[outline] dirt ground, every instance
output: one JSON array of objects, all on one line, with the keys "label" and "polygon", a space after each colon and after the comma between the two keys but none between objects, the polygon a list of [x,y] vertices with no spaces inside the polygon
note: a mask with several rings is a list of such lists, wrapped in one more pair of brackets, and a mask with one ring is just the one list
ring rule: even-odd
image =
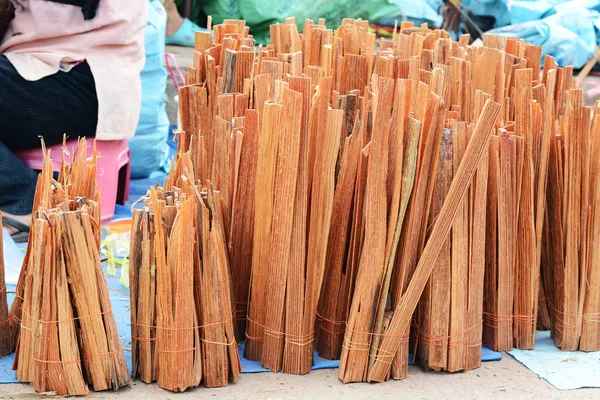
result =
[{"label": "dirt ground", "polygon": [[[485,362],[480,369],[456,374],[424,372],[418,367],[411,367],[409,379],[401,381],[391,381],[380,384],[361,383],[344,385],[337,379],[337,369],[314,371],[305,376],[298,376],[272,373],[242,374],[238,382],[227,387],[215,389],[197,388],[181,394],[176,394],[160,389],[156,384],[148,385],[138,382],[132,383],[130,388],[125,388],[116,392],[103,392],[90,394],[89,398],[108,399],[184,399],[191,398],[246,399],[378,399],[485,399],[600,399],[600,389],[584,389],[565,391],[558,390],[544,380],[540,378],[508,355],[504,354],[500,362]],[[28,398],[35,395],[31,386],[23,384],[0,384],[0,398]]]}]

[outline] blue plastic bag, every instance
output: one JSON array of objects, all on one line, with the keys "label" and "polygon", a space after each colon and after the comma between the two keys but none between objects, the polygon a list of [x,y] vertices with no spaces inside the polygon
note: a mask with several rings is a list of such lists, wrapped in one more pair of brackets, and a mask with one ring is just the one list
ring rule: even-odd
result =
[{"label": "blue plastic bag", "polygon": [[169,121],[166,110],[166,85],[167,73],[164,67],[164,61],[166,26],[167,17],[165,9],[159,0],[154,0],[148,3],[148,21],[145,31],[145,48],[146,60],[144,68],[141,73],[142,89],[142,105],[140,118],[134,137],[130,139],[129,143],[131,154],[131,178],[145,178],[155,171],[164,169],[168,160],[169,148],[167,142],[169,131]]},{"label": "blue plastic bag", "polygon": [[516,0],[511,2],[510,11],[510,18],[511,24],[519,24],[525,22],[539,20],[569,9],[582,8],[598,11],[600,11],[600,0]]},{"label": "blue plastic bag", "polygon": [[507,4],[507,0],[463,0],[462,5],[468,9],[471,14],[478,16],[490,16],[495,18],[495,22],[494,27],[501,27],[510,24],[510,15]]},{"label": "blue plastic bag", "polygon": [[491,30],[489,33],[521,38],[535,45],[542,46],[542,55],[548,54],[554,57],[560,66],[573,65],[575,69],[583,67],[590,58],[594,56],[597,42],[600,13],[596,11],[584,8],[573,8],[570,3],[565,3],[555,8],[557,13],[541,20],[527,22]]},{"label": "blue plastic bag", "polygon": [[440,27],[443,21],[440,11],[444,4],[442,0],[428,0],[416,2],[412,0],[391,0],[391,2],[397,5],[401,15],[391,15],[384,17],[377,21],[373,21],[380,25],[393,26],[397,19],[398,23],[404,20],[411,21],[417,26],[421,25],[423,23],[428,23],[428,27]]}]

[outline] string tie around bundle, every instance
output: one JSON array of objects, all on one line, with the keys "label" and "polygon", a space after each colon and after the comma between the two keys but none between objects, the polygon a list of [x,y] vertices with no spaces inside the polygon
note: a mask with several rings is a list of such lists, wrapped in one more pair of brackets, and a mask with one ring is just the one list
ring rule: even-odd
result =
[{"label": "string tie around bundle", "polygon": [[[344,321],[337,321],[328,319],[322,316],[318,313],[316,315],[318,320],[321,320],[322,322],[320,329],[334,336],[339,335],[344,333],[346,329],[346,325],[347,321],[343,320]],[[334,330],[323,327],[323,324],[328,324],[334,327],[337,326],[341,326],[341,328]]]},{"label": "string tie around bundle", "polygon": [[238,320],[242,320],[246,319],[247,309],[248,302],[235,302],[235,314],[236,312],[235,319]]},{"label": "string tie around bundle", "polygon": [[[84,357],[83,358],[84,361],[89,362],[95,361],[107,358],[112,357],[122,351],[122,349],[116,350],[108,352],[96,353],[82,353]],[[36,362],[40,363],[49,364],[64,364],[81,363],[82,359],[74,360],[44,360],[33,357],[32,359]]]},{"label": "string tie around bundle", "polygon": [[301,347],[309,345],[313,343],[314,341],[314,331],[310,333],[305,335],[297,335],[286,333],[285,336],[285,343],[289,343],[289,344]]},{"label": "string tie around bundle", "polygon": [[[559,309],[552,303],[548,301],[552,314],[552,315],[555,320],[554,326],[556,330],[565,336],[578,337],[581,335],[565,332],[567,329],[573,329],[577,330],[579,328],[578,319],[591,323],[600,323],[600,313],[571,313],[565,312]],[[567,319],[575,323],[566,322]]]},{"label": "string tie around bundle", "polygon": [[[351,328],[346,324],[346,330],[352,334],[363,335],[369,336],[366,342],[353,341],[349,339],[349,335],[345,335],[342,347],[348,350],[361,352],[370,351],[372,340],[372,338],[376,336],[383,337],[402,337],[401,344],[408,343],[410,339],[410,333],[408,332],[404,333],[400,335],[394,335],[386,333],[382,333],[364,332],[358,331]],[[385,351],[380,348],[376,351],[379,353]]]},{"label": "string tie around bundle", "polygon": [[[38,325],[54,324],[67,323],[88,318],[96,317],[101,316],[112,313],[112,308],[100,313],[84,315],[62,320],[52,320],[48,321],[35,318],[27,311],[24,309],[21,310],[23,314],[27,317],[27,320],[37,324]],[[25,330],[32,331],[33,328],[29,326],[25,326],[23,323],[23,318],[18,319],[16,315],[13,315],[13,319],[16,323],[20,325],[20,328]],[[9,323],[11,317],[3,323],[4,324]]]},{"label": "string tie around bundle", "polygon": [[157,352],[162,353],[167,353],[171,354],[176,353],[183,353],[196,351],[200,349],[200,346],[198,345],[192,348],[180,349],[171,350],[161,349],[157,349]]},{"label": "string tie around bundle", "polygon": [[[215,326],[227,324],[229,322],[233,319],[235,314],[235,310],[231,313],[230,317],[222,321],[221,321],[188,327],[165,327],[140,323],[132,323],[132,326],[143,327],[157,330],[174,331],[182,331],[203,329]],[[132,339],[138,341],[144,342],[145,341],[156,341],[158,337],[139,337],[132,335]]]},{"label": "string tie around bundle", "polygon": [[[277,339],[284,339],[285,343],[302,347],[314,343],[314,331],[305,335],[299,335],[283,332],[277,331],[269,328],[264,325],[257,322],[247,317],[248,321],[262,328],[263,334]],[[248,331],[246,331],[246,338],[250,340],[263,341],[265,337],[258,337],[258,338],[248,335]]]},{"label": "string tie around bundle", "polygon": [[[451,348],[458,347],[464,344],[468,343],[469,339],[468,333],[472,330],[482,325],[484,319],[480,319],[479,321],[468,328],[464,331],[458,333],[452,334],[445,336],[430,336],[425,332],[421,330],[419,325],[415,322],[414,325],[418,332],[418,340],[423,342],[424,344],[439,347],[446,347]],[[468,345],[465,347],[472,347],[481,346],[481,342],[477,344]],[[459,338],[455,340],[451,340],[454,338]]]},{"label": "string tie around bundle", "polygon": [[511,327],[513,322],[513,315],[505,315],[487,312],[482,312],[485,319],[485,325],[492,328],[497,329]]}]

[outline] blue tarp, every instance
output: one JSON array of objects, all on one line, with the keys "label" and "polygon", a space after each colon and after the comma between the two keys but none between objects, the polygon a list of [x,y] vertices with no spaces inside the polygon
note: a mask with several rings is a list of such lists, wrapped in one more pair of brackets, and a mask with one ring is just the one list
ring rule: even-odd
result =
[{"label": "blue tarp", "polygon": [[522,350],[514,349],[507,352],[537,375],[546,380],[558,389],[575,389],[589,387],[600,387],[600,352],[592,352],[588,353],[580,351],[568,352],[563,352],[555,346],[549,331],[537,331],[535,343],[533,350]]},{"label": "blue tarp", "polygon": [[571,7],[571,3],[564,3],[555,8],[556,13],[541,20],[531,21],[507,26],[489,31],[490,33],[513,37],[522,38],[535,45],[542,46],[543,55],[549,54],[554,57],[560,66],[572,65],[576,68],[582,68],[595,53],[600,21],[600,13],[591,9]]}]

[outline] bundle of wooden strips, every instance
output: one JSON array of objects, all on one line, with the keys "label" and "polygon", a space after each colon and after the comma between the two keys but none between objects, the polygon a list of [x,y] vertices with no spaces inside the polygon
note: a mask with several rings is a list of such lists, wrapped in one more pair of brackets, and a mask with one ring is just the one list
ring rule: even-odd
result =
[{"label": "bundle of wooden strips", "polygon": [[547,229],[545,233],[544,264],[545,291],[551,319],[551,333],[557,346],[566,351],[580,349],[586,351],[600,351],[600,303],[598,249],[598,208],[599,204],[597,179],[599,166],[595,153],[600,147],[596,133],[600,127],[599,105],[590,108],[583,105],[583,90],[570,88],[570,70],[558,75],[557,93],[567,104],[559,109],[558,133],[552,135],[548,179]]},{"label": "bundle of wooden strips", "polygon": [[[3,246],[3,234],[2,223],[0,222],[0,358],[12,352],[14,343],[11,336],[9,322],[10,324],[9,312],[7,300],[7,292],[5,278],[5,270]],[[0,211],[0,221],[2,220],[2,214]]]},{"label": "bundle of wooden strips", "polygon": [[546,56],[543,71],[539,67],[540,54],[538,50],[518,40],[506,39],[504,47],[507,57],[520,57],[521,68],[505,72],[514,84],[504,105],[504,120],[515,123],[505,123],[506,131],[492,141],[490,149],[490,161],[488,193],[488,206],[489,220],[487,232],[484,339],[484,344],[494,350],[503,351],[516,347],[530,350],[534,345],[536,326],[547,327],[551,324],[547,298],[549,271],[541,272],[541,259],[548,265],[547,254],[542,252],[543,239],[548,235],[543,233],[552,228],[547,216],[550,211],[546,206],[547,199],[546,190],[548,181],[552,138],[556,135],[556,127],[565,106],[566,92],[570,85],[572,68],[558,68],[552,57]]},{"label": "bundle of wooden strips", "polygon": [[[541,66],[541,49],[521,40],[485,35],[483,47],[470,46],[467,34],[452,42],[448,33],[404,23],[392,40],[381,39],[377,52],[366,21],[347,19],[334,31],[307,19],[300,34],[293,18],[271,27],[272,43],[255,51],[245,21],[228,20],[214,27],[214,41],[209,32],[196,35],[195,64],[188,72],[188,85],[180,89],[179,175],[186,168],[201,186],[219,190],[217,208],[221,213],[231,273],[239,339],[245,326],[245,355],[272,370],[300,374],[309,372],[314,346],[325,358],[341,358],[340,376],[345,382],[406,377],[409,349],[413,349],[427,368],[454,371],[479,367],[482,342],[495,349],[532,348],[539,311],[549,326],[551,314],[540,298],[553,296],[551,271],[540,274],[540,262],[550,257],[541,247],[547,236],[546,185],[556,127],[566,105],[570,68],[559,69],[551,56]],[[442,218],[450,218],[449,237],[434,228]],[[450,195],[457,196],[466,193],[443,211]],[[418,269],[426,255],[434,265]],[[451,191],[459,176],[465,187]],[[426,252],[428,244],[442,255]],[[465,162],[469,172],[458,175]],[[420,303],[416,316],[412,312],[418,299]]]},{"label": "bundle of wooden strips", "polygon": [[235,383],[241,370],[234,330],[234,316],[227,251],[221,212],[216,206],[221,200],[218,193],[195,186],[188,152],[179,154],[177,169],[172,170],[166,187],[151,188],[142,210],[134,210],[130,266],[133,374],[145,382],[157,381],[160,387],[174,391],[182,391],[199,385],[202,379],[207,387],[227,386],[230,377]]},{"label": "bundle of wooden strips", "polygon": [[[274,42],[265,49],[259,47],[257,57],[244,21],[227,20],[214,27],[214,43],[210,34],[197,33],[194,65],[188,72],[188,85],[180,89],[180,110],[183,128],[179,135],[179,167],[184,151],[194,177],[205,186],[210,182],[220,193],[217,205],[223,216],[223,233],[227,241],[237,318],[247,317],[245,354],[248,358],[262,361],[269,369],[297,373],[307,373],[312,365],[316,315],[325,274],[328,243],[331,228],[336,183],[343,169],[346,183],[338,196],[338,206],[344,208],[340,216],[348,225],[351,203],[341,196],[354,192],[361,149],[367,144],[366,124],[358,124],[359,95],[368,83],[367,56],[357,55],[361,63],[359,83],[349,83],[334,77],[333,36],[320,20],[318,25],[306,22],[303,36],[298,33],[294,20],[290,19],[283,25],[273,26]],[[372,55],[374,50],[374,35],[368,34],[366,21],[348,22],[340,31],[349,30],[346,47],[349,61],[353,54],[363,50]],[[344,282],[343,310],[348,307],[354,274]],[[355,226],[354,259],[360,250],[361,226]],[[342,260],[345,244],[339,241],[337,258]],[[343,43],[339,41],[335,48],[343,59]],[[238,328],[243,328],[246,321],[238,321]],[[363,161],[361,169],[365,172],[367,163]],[[361,35],[368,39],[361,43]]]},{"label": "bundle of wooden strips", "polygon": [[[564,96],[557,100],[557,65],[547,56],[544,70],[540,68],[541,49],[518,40],[485,35],[483,48],[468,47],[468,36],[453,44],[443,32],[405,25],[391,43],[383,42],[375,60],[375,72],[384,53],[388,51],[397,58],[396,78],[405,76],[412,81],[412,92],[401,90],[410,103],[408,117],[420,122],[415,181],[403,186],[409,197],[405,215],[394,207],[393,187],[388,186],[387,219],[378,217],[388,233],[387,240],[369,241],[373,237],[382,237],[367,218],[362,259],[369,260],[363,276],[359,268],[343,346],[340,375],[343,381],[381,380],[387,377],[402,378],[406,376],[411,314],[407,308],[404,316],[408,321],[399,321],[398,310],[411,304],[416,294],[408,290],[413,285],[420,285],[425,276],[415,276],[417,266],[422,262],[426,244],[431,242],[455,175],[474,134],[476,120],[501,129],[491,140],[490,151],[486,150],[466,197],[456,207],[451,236],[439,244],[441,253],[433,268],[433,276],[426,285],[414,326],[414,345],[423,364],[428,368],[455,371],[479,367],[482,341],[493,348],[533,348],[540,290],[540,264],[546,208],[546,188],[550,143],[557,115],[556,100],[564,107]],[[480,119],[488,99],[504,106],[494,119]],[[375,204],[367,200],[377,191],[367,184],[364,215],[368,216]],[[400,223],[398,245],[390,234],[396,221]],[[387,135],[386,129],[377,129],[369,146],[375,146],[377,134]],[[377,244],[386,244],[387,251],[378,253]],[[380,115],[375,110],[372,123],[377,126]],[[383,263],[376,261],[377,254],[385,255]],[[405,326],[405,332],[389,330]],[[411,156],[404,147],[403,157]],[[369,163],[377,162],[372,153]],[[393,106],[403,108],[396,100]],[[371,311],[378,302],[379,310]],[[394,115],[394,110],[382,115]],[[386,281],[391,273],[391,285]]]},{"label": "bundle of wooden strips", "polygon": [[76,147],[70,165],[65,162],[65,147],[58,180],[52,181],[53,168],[49,153],[44,155],[44,165],[38,180],[34,205],[33,223],[28,249],[17,287],[15,301],[10,312],[20,329],[14,366],[19,381],[32,383],[38,392],[54,391],[63,395],[80,395],[89,393],[88,384],[93,385],[94,390],[117,389],[129,383],[129,375],[112,311],[106,282],[100,261],[99,192],[96,182],[96,160],[98,155],[94,148],[91,158],[87,158],[87,142],[82,138]]}]

